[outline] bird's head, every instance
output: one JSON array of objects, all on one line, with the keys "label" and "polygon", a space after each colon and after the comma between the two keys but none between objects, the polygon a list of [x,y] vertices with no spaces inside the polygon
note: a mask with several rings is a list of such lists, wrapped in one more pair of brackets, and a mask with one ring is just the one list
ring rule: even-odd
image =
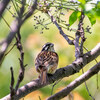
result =
[{"label": "bird's head", "polygon": [[52,43],[47,42],[49,43],[45,43],[43,46],[41,51],[55,51],[54,48],[54,44]]}]

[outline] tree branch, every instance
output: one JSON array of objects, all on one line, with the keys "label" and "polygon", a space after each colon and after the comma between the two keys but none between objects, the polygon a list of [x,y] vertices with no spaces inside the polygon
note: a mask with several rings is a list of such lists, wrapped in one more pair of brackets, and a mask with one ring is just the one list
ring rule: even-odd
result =
[{"label": "tree branch", "polygon": [[24,61],[24,56],[23,47],[21,43],[21,39],[20,32],[18,31],[16,39],[17,49],[19,50],[20,54],[19,63],[20,61],[20,69],[18,78],[17,83],[15,87],[15,92],[17,92],[18,88],[24,77],[24,73],[25,69],[24,66],[25,68]]},{"label": "tree branch", "polygon": [[15,93],[15,89],[13,88],[14,84],[14,74],[12,66],[10,69],[11,71],[11,81],[10,90],[10,94],[11,100],[15,99],[14,98]]},{"label": "tree branch", "polygon": [[74,43],[72,39],[71,41],[65,33],[64,33],[62,29],[54,18],[48,10],[47,13],[50,17],[52,22],[56,25],[60,33],[67,41],[70,45],[74,45]]},{"label": "tree branch", "polygon": [[[90,51],[84,54],[83,57],[80,57],[77,59],[71,64],[65,67],[58,69],[57,70],[53,75],[48,77],[48,81],[49,79],[48,83],[44,84],[40,84],[39,81],[39,79],[34,80],[30,82],[18,89],[17,93],[15,97],[15,100],[17,100],[25,96],[31,92],[43,87],[52,83],[55,81],[65,77],[67,77],[71,75],[76,73],[76,69],[78,71],[80,70],[87,64],[96,58],[100,55],[100,42],[97,46]],[[4,99],[10,100],[10,96],[8,95],[5,97],[1,99],[4,100],[6,100]]]},{"label": "tree branch", "polygon": [[[50,11],[45,12],[50,16],[51,20],[57,27],[60,33],[67,41],[70,45],[75,45],[75,55],[77,59],[78,57],[83,55],[83,44],[85,40],[84,34],[83,21],[85,16],[84,15],[83,11],[81,12],[81,16],[78,27],[76,34],[76,39],[74,40],[70,40],[66,34],[64,33],[62,29],[57,22],[55,18],[51,15]],[[79,40],[81,36],[81,42],[79,47]]]},{"label": "tree branch", "polygon": [[22,22],[23,22],[32,15],[35,10],[37,7],[37,0],[35,0],[34,3],[29,10],[25,17],[24,17]]},{"label": "tree branch", "polygon": [[[75,55],[76,59],[81,56],[83,55],[83,42],[85,41],[84,37],[84,33],[83,22],[85,16],[84,15],[83,11],[81,11],[81,17],[79,22],[77,31],[75,35],[76,39],[75,37]],[[81,36],[81,42],[79,47],[79,40]]]},{"label": "tree branch", "polygon": [[66,85],[68,86],[59,92],[49,97],[47,100],[59,100],[65,97],[66,96],[73,90],[81,84],[83,83],[94,75],[100,71],[100,62],[98,63],[93,67],[79,77],[72,82],[68,85]]},{"label": "tree branch", "polygon": [[11,0],[2,0],[0,3],[0,16],[1,18],[2,14],[10,1]]},{"label": "tree branch", "polygon": [[[0,52],[0,65],[2,62],[2,60],[5,53],[9,45],[12,41],[16,34],[20,29],[22,25],[25,21],[27,19],[32,15],[35,10],[37,6],[37,0],[35,0],[34,4],[32,5],[31,10],[29,10],[28,14],[26,16],[23,21],[22,17],[21,19],[20,16],[22,15],[19,15],[19,17],[15,19],[12,23],[10,27],[11,29],[11,30],[8,36],[7,37],[4,41],[0,43],[1,47]],[[24,14],[22,13],[23,7],[22,5],[22,10],[20,10],[19,14]]]},{"label": "tree branch", "polygon": [[24,67],[27,65],[24,65],[24,56],[23,47],[21,43],[21,38],[19,30],[16,37],[16,44],[18,51],[19,49],[20,55],[19,61],[20,63],[20,69],[18,78],[17,83],[14,89],[13,85],[14,87],[14,80],[13,69],[11,66],[11,84],[10,89],[11,93],[10,91],[10,96],[11,100],[15,100],[15,96],[20,84],[22,81],[24,77],[24,73],[25,69]]}]

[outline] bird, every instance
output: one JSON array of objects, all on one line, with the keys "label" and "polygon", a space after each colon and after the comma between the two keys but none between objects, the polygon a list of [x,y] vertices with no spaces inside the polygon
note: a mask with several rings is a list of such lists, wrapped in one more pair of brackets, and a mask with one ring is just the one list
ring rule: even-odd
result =
[{"label": "bird", "polygon": [[35,66],[36,70],[39,74],[40,82],[41,84],[45,84],[47,81],[47,74],[51,74],[50,75],[54,74],[56,70],[58,65],[58,61],[59,59],[58,55],[55,51],[54,49],[54,45],[55,44],[51,43],[48,42],[44,44],[41,51],[40,52],[37,56],[35,60]]}]

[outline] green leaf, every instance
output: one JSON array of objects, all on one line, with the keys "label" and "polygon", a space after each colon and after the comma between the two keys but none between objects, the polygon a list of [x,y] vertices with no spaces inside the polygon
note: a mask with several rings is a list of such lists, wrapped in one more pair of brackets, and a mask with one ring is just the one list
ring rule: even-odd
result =
[{"label": "green leaf", "polygon": [[[16,3],[22,4],[21,0],[15,0]],[[27,5],[28,7],[28,5],[25,1],[25,5]]]},{"label": "green leaf", "polygon": [[100,9],[100,1],[98,2],[97,3],[96,8],[99,9]]},{"label": "green leaf", "polygon": [[21,4],[21,1],[19,0],[14,0],[17,2]]},{"label": "green leaf", "polygon": [[78,0],[80,3],[85,4],[86,2],[86,0]]},{"label": "green leaf", "polygon": [[96,19],[94,15],[92,13],[88,13],[87,15],[92,26],[93,25],[96,23]]},{"label": "green leaf", "polygon": [[74,11],[70,16],[69,18],[69,22],[70,26],[77,20],[77,17],[78,11]]},{"label": "green leaf", "polygon": [[86,0],[78,0],[80,3],[79,7],[83,8],[81,9],[84,10],[85,8]]},{"label": "green leaf", "polygon": [[81,14],[80,10],[79,12],[78,10],[77,17],[80,18]]},{"label": "green leaf", "polygon": [[100,2],[97,2],[97,4],[95,8],[97,10],[95,10],[97,18],[98,17],[100,17]]}]

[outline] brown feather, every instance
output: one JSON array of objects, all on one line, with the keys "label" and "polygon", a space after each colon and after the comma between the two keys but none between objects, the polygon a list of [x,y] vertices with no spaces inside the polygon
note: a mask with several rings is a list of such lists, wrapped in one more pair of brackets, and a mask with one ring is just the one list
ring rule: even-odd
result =
[{"label": "brown feather", "polygon": [[59,58],[56,52],[48,51],[43,51],[39,53],[35,61],[35,66],[37,71],[40,75],[40,80],[41,84],[43,84],[47,82],[47,73],[53,74],[56,70],[58,63]]},{"label": "brown feather", "polygon": [[45,84],[47,80],[47,70],[41,70],[41,74],[40,81],[41,84]]}]

